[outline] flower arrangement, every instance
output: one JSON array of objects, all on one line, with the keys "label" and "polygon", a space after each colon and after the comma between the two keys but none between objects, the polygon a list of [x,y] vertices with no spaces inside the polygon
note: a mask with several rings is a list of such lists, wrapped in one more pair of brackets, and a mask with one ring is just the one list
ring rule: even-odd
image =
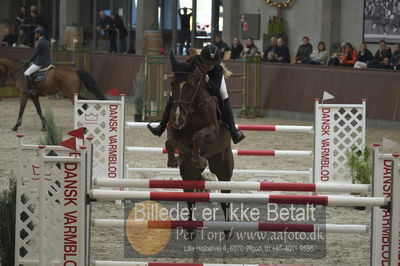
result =
[{"label": "flower arrangement", "polygon": [[282,17],[274,16],[268,20],[267,29],[267,33],[272,36],[278,36],[282,34],[283,34],[284,23],[284,19]]}]

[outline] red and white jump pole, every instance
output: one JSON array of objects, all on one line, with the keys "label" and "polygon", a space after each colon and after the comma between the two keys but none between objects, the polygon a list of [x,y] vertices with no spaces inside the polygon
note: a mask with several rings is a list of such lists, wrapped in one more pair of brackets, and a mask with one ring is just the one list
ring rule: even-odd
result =
[{"label": "red and white jump pole", "polygon": [[101,187],[118,187],[141,188],[189,189],[206,190],[244,190],[267,191],[289,191],[312,192],[327,192],[350,193],[366,193],[371,190],[371,186],[363,184],[331,184],[321,183],[317,184],[297,183],[282,183],[260,182],[215,181],[193,181],[171,180],[156,180],[134,179],[115,179],[105,178],[99,179],[95,178],[93,185]]},{"label": "red and white jump pole", "polygon": [[382,197],[362,197],[340,196],[310,196],[288,195],[255,194],[235,193],[207,193],[185,192],[160,192],[138,191],[118,191],[108,190],[92,189],[89,193],[89,197],[94,200],[122,200],[126,199],[139,200],[170,201],[209,202],[224,202],[247,203],[262,203],[291,204],[312,204],[330,206],[374,206],[383,207],[388,206],[389,199]]},{"label": "red and white jump pole", "polygon": [[136,227],[146,229],[176,229],[180,228],[188,230],[198,230],[202,229],[217,230],[240,230],[263,231],[270,231],[281,232],[285,231],[290,232],[313,232],[317,230],[328,233],[355,234],[369,233],[368,227],[365,225],[330,224],[305,224],[283,223],[257,222],[244,222],[222,221],[159,221],[135,220],[113,219],[93,219],[91,224],[95,227],[102,228],[117,228],[122,229],[126,227]]},{"label": "red and white jump pole", "polygon": [[[313,152],[311,151],[305,151],[283,150],[238,150],[232,149],[233,155],[240,156],[272,156],[276,157],[287,156],[312,156]],[[152,147],[126,147],[126,151],[131,152],[155,153],[162,154],[167,154],[167,152],[166,148]]]},{"label": "red and white jump pole", "polygon": [[[313,126],[303,126],[281,125],[243,125],[237,124],[236,127],[241,130],[244,131],[259,131],[280,132],[294,132],[301,133],[299,132],[313,133]],[[126,122],[126,126],[132,128],[147,128],[147,122]],[[159,125],[159,123],[151,123],[154,127]]]}]

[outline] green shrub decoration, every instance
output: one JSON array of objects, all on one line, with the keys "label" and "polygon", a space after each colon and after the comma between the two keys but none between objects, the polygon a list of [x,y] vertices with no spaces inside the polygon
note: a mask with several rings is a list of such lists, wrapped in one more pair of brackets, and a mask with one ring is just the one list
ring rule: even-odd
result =
[{"label": "green shrub decoration", "polygon": [[371,182],[370,178],[372,174],[371,157],[371,151],[367,146],[361,149],[356,147],[352,147],[347,153],[347,160],[348,160],[347,164],[350,168],[350,172],[354,183],[365,184],[370,184]]},{"label": "green shrub decoration", "polygon": [[284,20],[282,17],[274,16],[268,20],[267,29],[267,33],[272,36],[280,36],[284,31]]},{"label": "green shrub decoration", "polygon": [[14,266],[15,235],[15,220],[16,198],[16,181],[15,174],[11,173],[9,176],[9,185],[8,189],[2,191],[0,195],[0,265],[5,266]]},{"label": "green shrub decoration", "polygon": [[58,145],[62,140],[63,136],[60,128],[57,127],[55,121],[54,116],[52,110],[48,107],[46,107],[44,114],[44,118],[46,122],[46,133],[42,136],[40,137],[39,142],[40,145]]}]

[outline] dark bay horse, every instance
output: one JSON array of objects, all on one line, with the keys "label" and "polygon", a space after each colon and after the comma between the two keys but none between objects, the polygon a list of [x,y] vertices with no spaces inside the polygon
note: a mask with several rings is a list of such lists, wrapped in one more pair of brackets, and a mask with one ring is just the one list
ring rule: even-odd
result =
[{"label": "dark bay horse", "polygon": [[[208,164],[211,172],[216,175],[219,181],[230,181],[233,173],[234,163],[231,147],[231,137],[228,129],[221,125],[218,120],[216,110],[217,104],[206,88],[205,73],[196,66],[194,73],[186,73],[187,77],[186,81],[178,82],[175,80],[176,72],[171,84],[172,88],[173,107],[170,114],[167,140],[165,144],[168,152],[168,167],[179,167],[181,176],[183,180],[204,180],[202,173]],[[229,203],[220,203],[225,216],[225,220],[229,221],[227,213],[229,207]],[[195,231],[188,230],[189,238],[194,237]],[[191,211],[193,207],[194,202],[188,202],[188,206]],[[179,157],[175,156],[175,149],[179,150]],[[230,190],[222,190],[221,193],[230,193]],[[184,189],[185,192],[193,192],[193,190],[188,189]],[[192,210],[190,216],[192,220]]]},{"label": "dark bay horse", "polygon": [[0,59],[0,84],[4,82],[7,77],[7,73],[15,82],[15,87],[19,93],[20,103],[19,113],[16,125],[12,128],[14,132],[21,126],[22,118],[29,97],[33,102],[37,112],[42,122],[42,130],[46,129],[45,121],[43,117],[39,99],[40,96],[45,96],[56,92],[61,91],[69,98],[72,103],[74,102],[74,93],[78,93],[85,88],[95,95],[97,99],[104,100],[105,98],[101,91],[97,88],[97,84],[87,71],[77,70],[72,67],[58,66],[50,70],[49,71],[45,80],[35,83],[38,89],[36,95],[32,96],[27,93],[27,83],[23,73],[25,68],[25,64],[17,60],[11,59]]}]

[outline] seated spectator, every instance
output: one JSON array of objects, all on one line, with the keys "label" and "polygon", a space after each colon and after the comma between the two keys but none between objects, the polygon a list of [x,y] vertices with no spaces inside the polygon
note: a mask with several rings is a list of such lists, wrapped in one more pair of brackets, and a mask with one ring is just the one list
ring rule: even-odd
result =
[{"label": "seated spectator", "polygon": [[391,59],[391,65],[395,67],[400,69],[399,67],[400,65],[400,44],[398,43],[396,44],[395,44],[393,53]]},{"label": "seated spectator", "polygon": [[270,52],[275,53],[276,55],[276,51],[278,47],[277,44],[277,39],[278,41],[277,37],[273,37],[275,36],[271,37],[270,42],[271,42],[270,44],[264,52],[264,54],[262,60],[263,61],[267,61],[267,57]]},{"label": "seated spectator", "polygon": [[367,48],[367,47],[366,43],[362,42],[360,45],[360,50],[358,53],[358,59],[354,66],[354,68],[367,68],[368,65],[373,58],[373,56],[371,52]]},{"label": "seated spectator", "polygon": [[230,49],[229,47],[226,43],[222,41],[222,39],[219,35],[215,35],[214,38],[214,45],[218,47],[221,53],[221,58],[224,58],[225,54],[226,51],[230,51]]},{"label": "seated spectator", "polygon": [[342,66],[349,67],[353,67],[358,58],[358,54],[356,48],[355,50],[351,43],[347,42],[349,43],[346,43],[344,52],[341,57],[340,62]]},{"label": "seated spectator", "polygon": [[246,42],[246,46],[245,50],[242,51],[241,57],[244,58],[248,56],[257,56],[259,55],[259,51],[254,42],[253,38],[248,38]]},{"label": "seated spectator", "polygon": [[388,46],[384,40],[381,40],[379,43],[379,48],[375,54],[375,55],[373,59],[368,66],[368,67],[375,68],[381,68],[381,65],[383,65],[383,61],[385,58],[389,58],[389,60],[391,59],[391,55],[392,55],[390,46]]},{"label": "seated spectator", "polygon": [[340,59],[342,55],[343,54],[344,54],[345,47],[346,43],[344,42],[342,42],[339,51],[333,53],[328,62],[328,65],[331,66],[339,66],[340,64]]},{"label": "seated spectator", "polygon": [[296,56],[296,63],[298,64],[302,64],[310,60],[310,55],[311,55],[313,51],[313,47],[312,46],[309,42],[309,38],[308,36],[304,36],[302,39],[303,43],[299,46]]},{"label": "seated spectator", "polygon": [[15,43],[16,45],[17,40],[16,36],[12,33],[11,34],[11,30],[8,26],[6,29],[5,27],[5,33],[4,37],[1,42],[1,46],[6,46],[10,47],[14,46]]},{"label": "seated spectator", "polygon": [[307,63],[305,64],[320,65],[325,65],[327,62],[328,56],[328,52],[327,52],[325,43],[322,40],[318,45],[318,50],[314,50],[312,54],[310,56],[310,60],[304,63]]},{"label": "seated spectator", "polygon": [[283,38],[278,38],[277,43],[276,53],[277,57],[277,62],[280,63],[290,63],[290,55],[288,47],[285,44]]},{"label": "seated spectator", "polygon": [[231,59],[236,60],[236,59],[240,59],[241,53],[242,53],[244,48],[243,47],[238,37],[234,37],[233,42],[231,49]]},{"label": "seated spectator", "polygon": [[393,69],[393,67],[390,63],[390,58],[386,57],[378,64],[377,64],[375,68],[382,69]]},{"label": "seated spectator", "polygon": [[278,62],[278,57],[276,53],[274,52],[269,52],[266,57],[264,53],[264,55],[265,59],[262,61],[266,62],[270,62],[274,63]]}]

